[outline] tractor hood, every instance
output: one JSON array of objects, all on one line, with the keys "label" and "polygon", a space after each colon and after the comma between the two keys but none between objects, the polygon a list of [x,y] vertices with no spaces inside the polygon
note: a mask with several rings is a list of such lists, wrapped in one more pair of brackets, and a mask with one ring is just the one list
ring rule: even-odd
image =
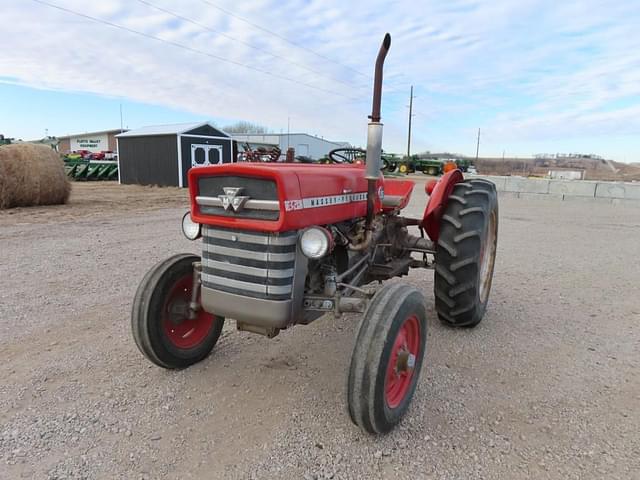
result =
[{"label": "tractor hood", "polygon": [[[364,165],[341,165],[270,163],[238,163],[216,166],[191,168],[188,175],[192,220],[198,223],[229,228],[258,231],[281,232],[301,229],[314,225],[325,225],[366,216],[367,206],[367,183]],[[378,199],[382,193],[383,178],[379,177],[375,208],[378,212],[381,207]]]}]

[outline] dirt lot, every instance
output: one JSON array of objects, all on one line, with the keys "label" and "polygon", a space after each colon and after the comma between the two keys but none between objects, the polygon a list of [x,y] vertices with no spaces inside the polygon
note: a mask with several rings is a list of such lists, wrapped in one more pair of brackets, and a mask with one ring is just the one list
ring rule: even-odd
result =
[{"label": "dirt lot", "polygon": [[[272,340],[237,332],[229,321],[214,354],[202,363],[178,373],[154,367],[137,351],[129,331],[129,309],[135,289],[144,272],[162,258],[181,251],[197,252],[199,245],[183,239],[178,222],[187,205],[185,191],[100,184],[76,184],[70,206],[23,209],[0,213],[0,476],[4,478],[277,478],[526,479],[530,478],[625,479],[640,478],[640,267],[640,206],[615,206],[581,202],[501,198],[499,251],[490,307],[483,323],[474,330],[456,331],[440,325],[433,312],[432,272],[413,272],[408,281],[424,290],[430,315],[430,331],[425,369],[409,416],[394,432],[379,439],[363,434],[349,422],[344,402],[346,376],[357,318],[322,319],[309,326],[291,329]],[[408,212],[419,215],[424,200],[418,189]]]}]

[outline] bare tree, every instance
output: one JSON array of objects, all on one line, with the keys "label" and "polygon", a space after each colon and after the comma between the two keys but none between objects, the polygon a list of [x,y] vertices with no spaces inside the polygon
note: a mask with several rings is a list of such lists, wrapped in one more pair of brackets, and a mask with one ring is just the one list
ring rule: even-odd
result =
[{"label": "bare tree", "polygon": [[269,129],[264,126],[245,121],[239,121],[235,123],[224,127],[223,126],[223,131],[234,134],[265,134],[269,133]]}]

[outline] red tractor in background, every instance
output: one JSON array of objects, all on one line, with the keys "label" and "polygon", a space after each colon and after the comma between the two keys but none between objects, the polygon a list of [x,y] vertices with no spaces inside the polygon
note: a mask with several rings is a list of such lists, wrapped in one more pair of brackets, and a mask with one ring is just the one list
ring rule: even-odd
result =
[{"label": "red tractor in background", "polygon": [[[401,216],[414,187],[413,181],[386,179],[380,174],[382,133],[380,114],[383,63],[391,43],[387,33],[378,55],[375,70],[373,109],[370,118],[365,164],[229,164],[189,170],[190,211],[183,218],[183,233],[192,240],[202,238],[202,256],[179,254],[160,262],[147,273],[136,292],[132,312],[132,332],[138,348],[152,362],[164,368],[185,368],[208,357],[218,339],[226,318],[234,319],[238,329],[271,337],[288,328],[309,323],[327,314],[362,313],[348,374],[347,402],[351,420],[369,433],[388,432],[405,414],[414,393],[426,352],[427,322],[423,292],[401,281],[382,285],[382,281],[406,275],[414,268],[435,269],[435,307],[440,320],[454,327],[473,327],[483,320],[492,280],[498,233],[498,206],[495,185],[482,179],[464,180],[461,171],[456,168],[426,187],[429,198],[422,219]],[[408,232],[412,226],[420,236]]]}]

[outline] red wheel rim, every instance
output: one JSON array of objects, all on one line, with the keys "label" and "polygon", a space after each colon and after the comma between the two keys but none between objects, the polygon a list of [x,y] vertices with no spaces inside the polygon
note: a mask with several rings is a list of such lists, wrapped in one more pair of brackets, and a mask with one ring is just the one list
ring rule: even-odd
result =
[{"label": "red wheel rim", "polygon": [[167,297],[163,311],[163,331],[168,341],[176,347],[182,349],[189,349],[197,346],[204,341],[213,327],[215,319],[213,315],[200,309],[192,320],[188,318],[188,307],[191,300],[193,277],[190,273],[179,279],[175,284]]},{"label": "red wheel rim", "polygon": [[404,322],[401,327],[393,344],[385,378],[385,399],[389,408],[397,408],[402,402],[408,393],[413,377],[415,364],[417,363],[419,356],[420,342],[421,334],[419,321],[416,315],[411,315]]}]

